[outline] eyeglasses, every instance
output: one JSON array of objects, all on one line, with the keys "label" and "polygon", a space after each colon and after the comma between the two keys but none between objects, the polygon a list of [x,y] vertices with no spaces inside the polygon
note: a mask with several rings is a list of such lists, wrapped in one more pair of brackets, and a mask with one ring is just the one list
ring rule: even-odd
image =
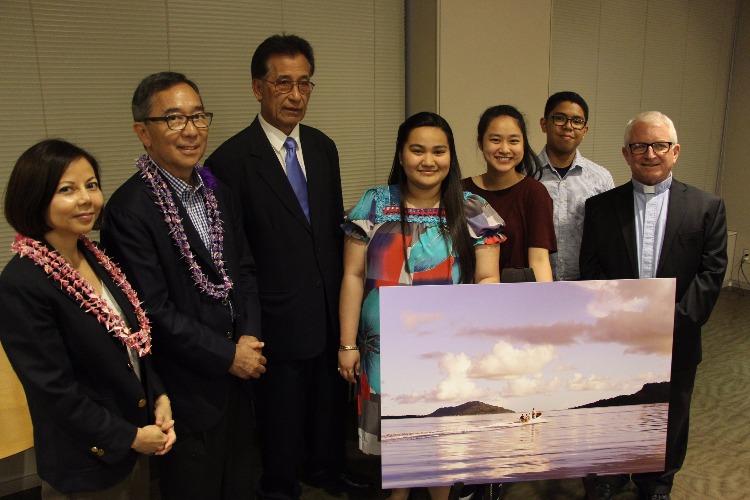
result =
[{"label": "eyeglasses", "polygon": [[572,128],[577,130],[581,130],[585,127],[587,122],[583,118],[577,117],[569,118],[564,115],[552,115],[547,118],[552,120],[553,124],[557,126],[565,126],[569,121]]},{"label": "eyeglasses", "polygon": [[301,94],[310,94],[316,84],[308,80],[304,80],[296,82],[289,80],[269,81],[271,80],[262,79],[261,80],[274,85],[276,92],[284,94],[290,93],[295,85],[300,93]]},{"label": "eyeglasses", "polygon": [[147,117],[142,120],[143,122],[154,121],[160,121],[165,122],[170,129],[176,131],[180,131],[184,130],[188,122],[192,121],[195,127],[200,129],[204,129],[209,127],[212,121],[213,113],[209,112],[201,112],[191,115],[175,114],[159,117]]},{"label": "eyeglasses", "polygon": [[672,142],[657,142],[653,143],[634,143],[628,144],[628,148],[632,154],[645,154],[650,146],[655,154],[663,154],[669,151],[673,144]]}]

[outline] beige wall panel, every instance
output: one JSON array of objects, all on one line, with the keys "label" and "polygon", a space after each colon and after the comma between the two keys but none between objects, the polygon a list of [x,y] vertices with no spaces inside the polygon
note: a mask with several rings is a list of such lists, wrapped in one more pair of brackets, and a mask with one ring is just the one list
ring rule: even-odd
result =
[{"label": "beige wall panel", "polygon": [[[598,132],[597,119],[600,106],[607,106],[598,100],[597,93],[600,28],[601,4],[600,0],[555,0],[552,5],[552,23],[557,29],[551,29],[550,56],[549,94],[564,91],[574,91],[581,95],[589,106],[589,130],[579,148],[583,155],[595,161],[593,148]],[[542,106],[536,113],[536,118],[541,118],[544,110]]]},{"label": "beige wall panel", "polygon": [[643,91],[641,73],[644,63],[645,36],[647,21],[646,0],[625,3],[603,2],[601,8],[601,18],[600,45],[598,53],[597,110],[597,132],[593,146],[593,160],[607,167],[612,174],[616,185],[627,181],[630,177],[630,171],[621,154],[624,127],[628,120],[640,110],[640,100]]},{"label": "beige wall panel", "polygon": [[538,125],[533,125],[538,119],[547,97],[549,74],[549,32],[551,9],[551,0],[533,0],[525,2],[468,0],[460,2],[444,1],[439,3],[438,49],[439,53],[438,78],[439,113],[449,121],[454,132],[457,150],[464,177],[484,172],[485,166],[476,146],[476,127],[480,114],[489,106],[499,104],[512,104],[525,114],[529,122],[530,142],[536,151],[545,143]]}]

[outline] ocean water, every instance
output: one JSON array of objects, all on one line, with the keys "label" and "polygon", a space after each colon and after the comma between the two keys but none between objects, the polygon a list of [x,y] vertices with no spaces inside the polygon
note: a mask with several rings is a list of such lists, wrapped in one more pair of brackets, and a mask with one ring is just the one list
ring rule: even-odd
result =
[{"label": "ocean water", "polygon": [[606,408],[543,411],[543,415],[536,423],[523,425],[514,423],[521,414],[509,414],[409,419],[387,419],[382,421],[382,479],[384,488],[454,484],[460,480],[467,484],[494,482],[507,482],[576,477],[582,477],[589,473],[608,474],[642,472],[663,470],[665,451],[668,404],[623,406]]}]

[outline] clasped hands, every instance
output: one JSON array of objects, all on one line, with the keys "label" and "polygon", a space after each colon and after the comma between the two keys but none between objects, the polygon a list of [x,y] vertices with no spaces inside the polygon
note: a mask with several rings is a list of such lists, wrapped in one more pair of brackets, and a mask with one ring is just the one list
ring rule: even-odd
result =
[{"label": "clasped hands", "polygon": [[236,347],[235,358],[229,370],[230,373],[242,379],[257,378],[266,371],[265,365],[267,359],[262,355],[262,350],[264,343],[260,341],[255,337],[250,335],[244,335],[239,338]]},{"label": "clasped hands", "polygon": [[176,441],[176,434],[174,428],[175,423],[172,417],[171,403],[166,394],[162,394],[156,399],[154,412],[155,416],[155,424],[138,428],[136,436],[131,446],[134,450],[140,453],[150,455],[163,455],[170,451],[173,445]]}]

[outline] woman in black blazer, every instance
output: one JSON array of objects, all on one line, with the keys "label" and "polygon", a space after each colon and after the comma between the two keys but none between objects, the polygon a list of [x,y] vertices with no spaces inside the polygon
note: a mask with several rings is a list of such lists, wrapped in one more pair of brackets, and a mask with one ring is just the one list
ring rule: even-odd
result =
[{"label": "woman in black blazer", "polygon": [[71,493],[89,492],[88,498],[148,498],[149,479],[147,455],[167,453],[176,440],[170,402],[146,355],[150,350],[150,326],[138,298],[117,266],[85,236],[98,220],[103,204],[98,164],[88,152],[62,140],[45,140],[31,147],[17,160],[6,190],[5,217],[18,233],[11,249],[16,254],[0,274],[0,339],[12,366],[24,387],[33,425],[38,474],[42,480],[42,498],[68,498]]}]

